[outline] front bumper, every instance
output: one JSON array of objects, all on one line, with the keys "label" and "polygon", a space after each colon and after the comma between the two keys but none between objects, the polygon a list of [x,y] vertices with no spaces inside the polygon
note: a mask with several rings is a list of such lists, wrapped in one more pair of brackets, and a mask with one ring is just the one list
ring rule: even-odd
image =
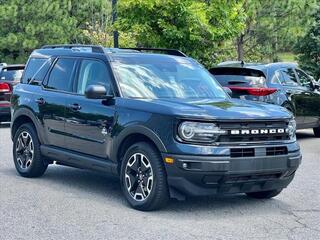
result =
[{"label": "front bumper", "polygon": [[268,156],[242,157],[218,156],[185,155],[163,154],[163,158],[168,157],[175,159],[173,164],[166,164],[166,168],[171,197],[175,197],[179,195],[202,196],[218,194],[224,194],[252,192],[265,191],[285,188],[292,180],[296,170],[301,162],[302,157],[299,149],[286,155]]}]

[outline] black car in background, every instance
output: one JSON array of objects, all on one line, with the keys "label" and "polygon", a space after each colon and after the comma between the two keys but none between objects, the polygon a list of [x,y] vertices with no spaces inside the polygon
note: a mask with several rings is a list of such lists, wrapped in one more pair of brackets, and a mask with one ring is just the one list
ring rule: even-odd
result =
[{"label": "black car in background", "polygon": [[0,65],[0,122],[10,121],[10,99],[12,92],[14,86],[19,83],[23,73],[25,65],[21,64],[17,64],[9,65],[2,63]]},{"label": "black car in background", "polygon": [[299,68],[297,64],[293,63],[274,63],[266,64],[231,62],[227,62],[218,65],[218,66],[209,70],[220,83],[223,86],[232,89],[232,97],[249,100],[261,101],[282,106],[294,114],[296,119],[298,129],[313,128],[316,137],[320,137],[320,93],[319,89],[320,85],[309,75]]}]

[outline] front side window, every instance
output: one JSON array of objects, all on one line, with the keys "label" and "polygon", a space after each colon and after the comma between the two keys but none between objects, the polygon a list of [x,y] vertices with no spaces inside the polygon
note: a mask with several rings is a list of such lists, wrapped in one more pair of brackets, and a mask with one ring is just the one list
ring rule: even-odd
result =
[{"label": "front side window", "polygon": [[310,82],[312,81],[310,77],[305,73],[302,71],[298,69],[296,69],[296,72],[299,78],[300,82],[302,86],[308,86],[308,87],[310,86]]},{"label": "front side window", "polygon": [[110,86],[110,75],[105,63],[99,61],[93,60],[82,60],[80,67],[79,74],[77,89],[77,93],[80,94],[84,94],[86,89],[89,85],[101,85],[105,87],[106,87],[107,91],[110,91],[111,87]]},{"label": "front side window", "polygon": [[285,85],[294,86],[298,86],[298,82],[294,71],[292,68],[287,68],[289,69],[281,69],[282,75],[282,83]]},{"label": "front side window", "polygon": [[75,59],[67,58],[63,59],[62,57],[62,59],[58,59],[50,73],[47,86],[46,87],[50,89],[58,90],[63,91],[71,91],[72,79],[73,74],[75,69],[76,61]]},{"label": "front side window", "polygon": [[193,98],[197,99],[202,98],[227,98],[226,94],[219,84],[216,81],[213,76],[200,65],[192,61],[169,58],[167,62],[166,59],[147,59],[139,58],[131,59],[123,57],[118,59],[112,63],[113,68],[115,73],[118,77],[119,85],[123,96],[129,98],[144,98],[148,99],[165,98],[181,98],[185,99],[189,98]]}]

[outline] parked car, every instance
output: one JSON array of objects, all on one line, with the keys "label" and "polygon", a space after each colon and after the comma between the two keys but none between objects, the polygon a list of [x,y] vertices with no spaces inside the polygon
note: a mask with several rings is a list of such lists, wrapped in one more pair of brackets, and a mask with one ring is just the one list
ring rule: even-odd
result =
[{"label": "parked car", "polygon": [[231,88],[234,97],[248,100],[261,101],[282,106],[294,114],[297,124],[297,129],[313,128],[316,137],[320,137],[320,85],[309,75],[299,68],[297,64],[293,63],[278,63],[262,64],[250,63],[229,62],[218,65],[217,67],[210,69],[210,71],[222,86]]},{"label": "parked car", "polygon": [[24,69],[24,65],[20,64],[8,65],[4,63],[0,63],[0,122],[10,121],[10,99],[12,92],[14,86],[18,83],[19,83]]},{"label": "parked car", "polygon": [[21,84],[17,85],[11,98],[13,117],[11,125],[11,131],[13,143],[13,159],[18,173],[24,177],[37,177],[43,175],[49,164],[54,163],[69,166],[100,171],[118,176],[124,196],[132,207],[141,210],[152,210],[164,206],[169,198],[184,199],[186,195],[199,196],[229,193],[244,193],[253,198],[270,198],[279,194],[292,180],[301,161],[300,149],[295,137],[295,121],[290,113],[278,106],[230,98],[208,71],[194,60],[175,50],[159,50],[168,54],[145,53],[140,51],[145,49],[108,49],[98,46],[76,45],[55,45],[36,50],[30,56]]}]

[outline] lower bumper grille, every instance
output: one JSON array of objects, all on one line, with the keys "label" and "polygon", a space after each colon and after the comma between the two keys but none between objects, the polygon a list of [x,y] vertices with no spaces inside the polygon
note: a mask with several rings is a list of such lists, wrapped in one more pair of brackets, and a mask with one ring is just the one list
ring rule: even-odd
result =
[{"label": "lower bumper grille", "polygon": [[[286,146],[281,146],[277,147],[272,147],[260,148],[259,151],[259,156],[275,156],[286,155],[288,154],[288,150]],[[234,148],[230,149],[230,154],[231,158],[236,158],[251,157],[255,157],[256,155],[256,150],[253,148]]]}]

